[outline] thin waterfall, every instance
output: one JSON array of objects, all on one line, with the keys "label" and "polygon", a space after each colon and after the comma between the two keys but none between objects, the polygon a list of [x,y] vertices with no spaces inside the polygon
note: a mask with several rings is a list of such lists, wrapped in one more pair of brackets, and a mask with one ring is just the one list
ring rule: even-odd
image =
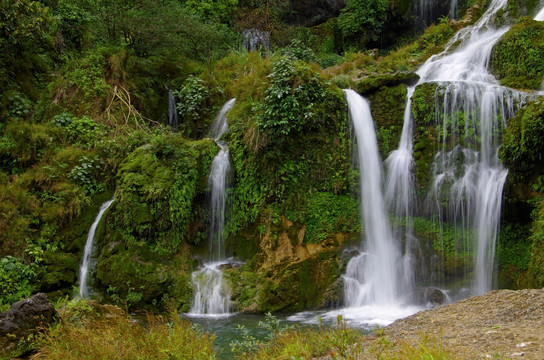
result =
[{"label": "thin waterfall", "polygon": [[178,114],[177,110],[176,103],[172,90],[169,90],[168,97],[168,114],[169,126],[174,129],[177,129],[179,124],[178,121]]},{"label": "thin waterfall", "polygon": [[102,204],[96,217],[93,223],[90,228],[85,245],[82,263],[80,267],[79,278],[79,296],[85,299],[89,298],[89,293],[90,291],[88,283],[88,277],[90,273],[93,269],[95,264],[92,260],[91,256],[94,249],[94,245],[95,235],[96,229],[103,215],[108,208],[113,203],[114,199],[112,199],[107,201]]},{"label": "thin waterfall", "polygon": [[415,253],[419,252],[419,246],[416,238],[413,234],[412,218],[414,198],[414,180],[412,169],[414,164],[413,155],[413,150],[411,110],[411,98],[415,87],[411,86],[407,90],[407,102],[404,114],[404,119],[399,148],[391,152],[384,163],[387,171],[384,196],[387,207],[397,218],[404,218],[405,223],[404,234],[396,230],[395,235],[398,238],[403,237],[405,241],[404,255],[402,260],[404,277],[403,282],[403,293],[406,294],[414,290],[415,284],[414,269]]},{"label": "thin waterfall", "polygon": [[534,20],[540,21],[544,21],[544,8],[542,8],[537,14],[536,16],[535,14]]},{"label": "thin waterfall", "polygon": [[[495,28],[493,22],[494,14],[506,6],[507,0],[494,0],[476,24],[458,31],[447,45],[445,51],[430,58],[417,72],[421,76],[418,84],[432,82],[437,84],[436,99],[436,128],[440,131],[438,152],[433,163],[433,180],[429,195],[430,212],[438,214],[439,220],[455,223],[462,227],[462,247],[473,254],[474,261],[473,292],[479,294],[491,290],[495,247],[499,227],[502,192],[507,172],[498,159],[500,137],[509,117],[513,116],[523,97],[522,93],[501,87],[487,69],[492,48],[509,27]],[[409,184],[406,180],[410,178],[412,158],[411,142],[406,143],[404,129],[412,133],[411,101],[408,100],[404,120],[403,132],[398,150],[392,153],[386,161],[388,166],[387,199],[396,198],[396,194],[401,194],[400,199],[405,199],[404,193],[411,193],[397,184]],[[411,155],[398,155],[408,149]],[[449,198],[445,208],[440,201]],[[399,204],[392,209],[399,215]],[[412,206],[405,204],[408,214]],[[409,87],[408,97],[414,92]]]},{"label": "thin waterfall", "polygon": [[192,280],[194,291],[193,305],[189,313],[193,315],[224,316],[229,314],[231,306],[230,289],[224,281],[220,266],[225,263],[224,233],[226,202],[226,194],[228,186],[228,179],[231,169],[228,146],[221,138],[229,129],[226,117],[227,112],[233,107],[235,99],[230,99],[222,108],[212,124],[210,135],[221,149],[213,160],[208,181],[210,188],[210,212],[209,249],[208,258],[203,267],[192,274]]}]

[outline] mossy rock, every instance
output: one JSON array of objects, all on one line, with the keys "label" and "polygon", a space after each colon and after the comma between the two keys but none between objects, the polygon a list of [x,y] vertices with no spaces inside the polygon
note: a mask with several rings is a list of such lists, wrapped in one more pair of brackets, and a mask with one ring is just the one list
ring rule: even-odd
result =
[{"label": "mossy rock", "polygon": [[438,91],[438,83],[430,83],[419,84],[414,91],[411,100],[412,114],[414,121],[415,136],[414,137],[413,153],[415,164],[416,183],[419,189],[427,189],[430,181],[432,164],[435,154],[438,148],[438,141],[435,124],[436,120],[436,98]]},{"label": "mossy rock", "polygon": [[114,247],[113,254],[108,254],[106,248],[98,262],[96,270],[97,288],[102,290],[107,298],[115,302],[126,302],[129,307],[136,308],[152,305],[173,306],[178,309],[188,310],[192,296],[192,291],[189,272],[185,270],[190,266],[185,259],[177,257],[157,259],[145,248],[134,248],[127,250],[122,247]]},{"label": "mossy rock", "polygon": [[259,276],[253,272],[248,264],[245,264],[244,266],[223,270],[223,275],[229,285],[231,292],[231,300],[237,310],[247,313],[255,312],[258,292]]},{"label": "mossy rock", "polygon": [[381,155],[384,160],[391,151],[395,150],[399,144],[403,126],[405,102],[407,92],[406,85],[401,84],[393,87],[382,87],[368,96],[371,106],[371,110],[376,130],[376,135]]},{"label": "mossy rock", "polygon": [[515,116],[509,120],[503,138],[503,143],[499,153],[500,158],[505,165],[510,171],[509,177],[517,181],[522,180],[528,180],[536,175],[540,175],[544,170],[544,165],[542,161],[542,155],[544,151],[544,100],[539,99],[530,103],[523,108],[519,110]]},{"label": "mossy rock", "polygon": [[544,285],[544,200],[540,200],[534,213],[534,221],[531,228],[531,234],[530,239],[532,243],[531,251],[531,255],[528,272],[531,276],[525,277],[524,285],[527,287],[542,288]]},{"label": "mossy rock", "polygon": [[89,230],[95,219],[99,211],[101,205],[106,201],[112,198],[113,194],[113,191],[107,191],[93,196],[91,205],[82,211],[80,215],[71,221],[69,225],[62,230],[60,236],[64,243],[68,244],[68,250],[73,253],[78,254],[78,256],[82,256],[84,247],[87,239]]},{"label": "mossy rock", "polygon": [[499,40],[493,47],[491,55],[491,71],[500,80],[502,85],[520,89],[539,89],[544,79],[544,22],[534,20],[529,17],[522,17]]},{"label": "mossy rock", "polygon": [[66,289],[65,293],[68,294],[71,290],[72,285],[76,283],[79,270],[79,263],[78,259],[74,254],[61,252],[54,252],[46,251],[43,255],[43,264],[44,272],[41,279],[41,290],[45,292],[49,292],[57,290]]},{"label": "mossy rock", "polygon": [[358,93],[365,96],[369,94],[378,90],[383,87],[393,87],[402,84],[408,85],[412,85],[416,84],[419,79],[419,75],[413,72],[398,72],[393,74],[372,74],[354,82],[354,86]]},{"label": "mossy rock", "polygon": [[207,180],[212,160],[219,149],[212,139],[205,139],[197,141],[188,141],[176,135],[156,137],[153,142],[137,149],[120,165],[116,194],[116,199],[111,208],[111,224],[114,230],[123,236],[123,241],[130,245],[138,245],[143,242],[154,252],[160,255],[171,255],[177,253],[182,242],[196,242],[200,238],[194,238],[197,231],[189,232],[192,223],[201,223],[194,218],[200,214],[199,207],[205,206],[194,199],[206,200],[204,194],[207,189]]},{"label": "mossy rock", "polygon": [[305,309],[315,309],[323,307],[327,302],[334,302],[334,297],[339,295],[331,291],[331,288],[336,288],[335,283],[340,275],[339,270],[339,262],[336,257],[324,260],[316,256],[307,259],[301,262],[276,266],[261,277],[258,293],[257,307],[259,312],[278,311],[299,311]]}]

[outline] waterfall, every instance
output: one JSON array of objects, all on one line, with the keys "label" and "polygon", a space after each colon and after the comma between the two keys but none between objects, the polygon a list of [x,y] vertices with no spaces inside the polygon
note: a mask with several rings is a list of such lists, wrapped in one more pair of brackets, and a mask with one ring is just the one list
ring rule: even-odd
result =
[{"label": "waterfall", "polygon": [[243,45],[245,49],[249,52],[261,50],[266,50],[266,51],[270,49],[270,32],[258,30],[259,29],[246,29],[242,31],[243,41]]},{"label": "waterfall", "polygon": [[169,90],[168,97],[168,114],[169,126],[174,129],[177,129],[179,124],[178,121],[178,114],[175,99],[171,90]]},{"label": "waterfall", "polygon": [[91,256],[92,255],[96,229],[103,215],[108,208],[113,203],[114,199],[112,199],[107,201],[102,204],[96,217],[93,223],[90,228],[85,245],[82,263],[80,268],[79,281],[79,294],[81,298],[89,298],[89,287],[87,283],[89,273],[93,270],[94,264],[92,261]]},{"label": "waterfall", "polygon": [[540,21],[544,21],[544,8],[542,8],[537,14],[534,18],[534,20]]},{"label": "waterfall", "polygon": [[[507,0],[494,0],[486,11],[476,23],[457,32],[447,45],[445,51],[430,58],[417,72],[421,76],[418,84],[432,82],[437,83],[436,100],[436,127],[440,131],[438,152],[432,166],[434,179],[429,194],[430,211],[438,215],[440,221],[458,224],[462,227],[463,247],[473,254],[474,261],[473,292],[479,294],[492,290],[495,245],[499,228],[502,192],[507,174],[498,157],[500,138],[508,118],[514,115],[516,107],[523,97],[522,93],[501,87],[487,69],[492,48],[509,27],[495,28],[492,23],[495,13],[507,5]],[[405,139],[405,130],[409,131],[408,137],[412,136],[411,102],[408,98],[405,114],[403,132],[399,149],[392,153],[386,161],[388,168],[387,197],[397,203],[393,208],[397,215],[402,215],[400,207],[405,206],[405,213],[409,213],[411,206],[405,200],[411,201],[411,191],[404,188],[413,185],[409,182],[413,160],[411,142]],[[444,199],[448,199],[446,208],[441,204]],[[414,93],[409,87],[408,97]]]},{"label": "waterfall", "polygon": [[226,193],[228,185],[228,179],[231,169],[228,146],[221,138],[225,132],[229,129],[226,117],[227,112],[233,107],[235,99],[230,99],[222,108],[212,124],[210,135],[221,149],[212,162],[208,183],[210,187],[210,216],[209,239],[209,249],[208,260],[202,268],[193,273],[192,278],[194,293],[193,305],[190,311],[190,315],[206,315],[215,316],[228,315],[230,311],[230,290],[224,281],[220,267],[224,262],[225,258],[224,239],[224,233],[226,202]]},{"label": "waterfall", "polygon": [[357,152],[359,165],[362,219],[366,242],[362,253],[349,261],[344,279],[345,287],[345,302],[348,307],[353,307],[377,303],[390,303],[396,300],[399,294],[399,277],[400,270],[398,266],[402,256],[392,235],[381,190],[382,176],[381,164],[373,122],[368,101],[352,90],[345,90],[351,120],[357,145]]}]

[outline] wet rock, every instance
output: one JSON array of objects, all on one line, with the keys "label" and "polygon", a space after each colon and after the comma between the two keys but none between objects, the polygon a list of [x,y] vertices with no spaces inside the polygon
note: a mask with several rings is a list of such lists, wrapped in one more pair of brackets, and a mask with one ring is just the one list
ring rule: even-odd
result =
[{"label": "wet rock", "polygon": [[44,293],[39,293],[30,298],[14,303],[6,313],[0,315],[0,357],[15,357],[20,355],[29,350],[29,346],[26,341],[29,337],[37,332],[42,327],[55,321],[57,314],[53,305]]},{"label": "wet rock", "polygon": [[414,301],[417,303],[422,304],[443,305],[446,301],[446,296],[442,290],[435,288],[423,288],[421,289],[417,289],[414,293]]},{"label": "wet rock", "polygon": [[345,249],[342,254],[342,258],[346,260],[349,260],[360,255],[362,253],[357,249]]},{"label": "wet rock", "polygon": [[221,271],[235,269],[239,268],[244,264],[238,263],[227,263],[223,264],[218,267]]}]

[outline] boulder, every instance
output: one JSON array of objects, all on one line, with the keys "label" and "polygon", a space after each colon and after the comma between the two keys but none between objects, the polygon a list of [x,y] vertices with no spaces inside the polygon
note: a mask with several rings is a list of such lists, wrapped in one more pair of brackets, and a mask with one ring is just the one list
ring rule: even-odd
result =
[{"label": "boulder", "polygon": [[0,314],[0,357],[16,357],[28,351],[30,346],[27,342],[30,336],[34,334],[42,327],[51,323],[56,319],[57,315],[55,308],[44,293],[38,293],[30,298],[14,303],[6,313]]}]

